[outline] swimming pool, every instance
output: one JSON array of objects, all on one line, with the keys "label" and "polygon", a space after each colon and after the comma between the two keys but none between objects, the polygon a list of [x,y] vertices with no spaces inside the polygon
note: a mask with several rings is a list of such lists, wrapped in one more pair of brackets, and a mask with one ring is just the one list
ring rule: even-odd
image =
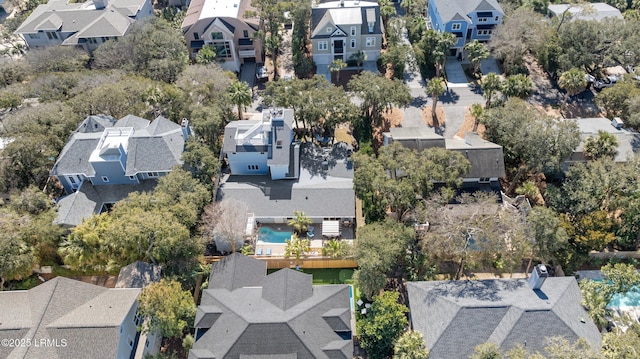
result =
[{"label": "swimming pool", "polygon": [[292,232],[286,231],[275,231],[270,228],[266,227],[262,227],[258,232],[258,241],[268,243],[280,243],[284,244],[286,239],[290,239],[292,235]]},{"label": "swimming pool", "polygon": [[627,307],[640,307],[640,287],[636,287],[636,288],[627,293],[623,296],[619,294],[617,294],[613,297],[608,306],[611,307],[618,307],[622,308]]}]

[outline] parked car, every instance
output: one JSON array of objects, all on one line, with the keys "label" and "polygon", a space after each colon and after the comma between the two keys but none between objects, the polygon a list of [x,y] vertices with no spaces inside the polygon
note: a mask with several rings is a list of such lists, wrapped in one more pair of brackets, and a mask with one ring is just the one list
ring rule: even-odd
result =
[{"label": "parked car", "polygon": [[600,90],[607,87],[612,87],[619,79],[619,77],[615,76],[608,76],[604,78],[597,79],[593,82],[593,86],[595,89]]}]

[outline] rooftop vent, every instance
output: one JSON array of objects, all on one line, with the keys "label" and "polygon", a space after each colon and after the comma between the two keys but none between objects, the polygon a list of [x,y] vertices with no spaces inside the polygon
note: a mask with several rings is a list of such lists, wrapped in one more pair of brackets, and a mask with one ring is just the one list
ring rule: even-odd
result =
[{"label": "rooftop vent", "polygon": [[341,0],[340,3],[340,7],[344,7],[345,5],[344,0]]},{"label": "rooftop vent", "polygon": [[537,290],[541,288],[544,282],[549,275],[546,266],[543,264],[539,264],[534,267],[531,273],[528,283],[533,290]]}]

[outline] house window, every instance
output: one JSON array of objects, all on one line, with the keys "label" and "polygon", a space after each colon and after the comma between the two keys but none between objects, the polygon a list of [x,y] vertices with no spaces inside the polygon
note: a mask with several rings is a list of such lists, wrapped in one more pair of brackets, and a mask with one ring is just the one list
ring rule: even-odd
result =
[{"label": "house window", "polygon": [[140,326],[142,322],[142,317],[140,313],[136,313],[135,318],[134,316],[133,321],[136,326]]},{"label": "house window", "polygon": [[109,182],[109,178],[106,176],[102,176],[101,178],[103,182]]},{"label": "house window", "polygon": [[56,32],[48,32],[46,33],[49,40],[56,39],[58,39],[58,36]]},{"label": "house window", "polygon": [[455,23],[453,24],[452,25],[452,30],[460,30],[461,28],[461,24],[459,23]]},{"label": "house window", "polygon": [[211,38],[214,40],[218,40],[223,39],[223,35],[222,32],[212,32],[211,34]]},{"label": "house window", "polygon": [[352,48],[356,48],[356,41],[355,39],[351,39],[350,46]]},{"label": "house window", "polygon": [[496,22],[500,21],[499,20],[499,16],[496,16],[495,19]]},{"label": "house window", "polygon": [[147,177],[159,177],[159,176],[158,172],[147,172]]},{"label": "house window", "polygon": [[243,36],[244,38],[248,38],[249,36],[248,30],[243,30]]},{"label": "house window", "polygon": [[351,36],[356,36],[356,28],[355,26],[351,26],[350,28],[350,32]]},{"label": "house window", "polygon": [[130,180],[135,180],[136,178],[136,176],[128,176]]},{"label": "house window", "polygon": [[326,32],[329,33],[333,32],[332,31],[332,26],[331,28],[330,26],[326,28]]},{"label": "house window", "polygon": [[87,38],[87,42],[90,44],[96,44],[97,42],[96,38]]},{"label": "house window", "polygon": [[368,22],[368,29],[369,33],[373,33],[375,22]]},{"label": "house window", "polygon": [[215,49],[216,58],[217,57],[223,58],[232,57],[231,52],[231,48],[229,42],[230,41],[215,41],[211,44]]},{"label": "house window", "polygon": [[195,40],[199,40],[199,33],[195,32],[194,33],[194,38]]},{"label": "house window", "polygon": [[76,180],[75,180],[74,176],[69,176],[68,178],[70,183],[72,184],[76,184]]},{"label": "house window", "polygon": [[374,37],[367,37],[366,40],[366,47],[374,47],[376,43],[376,38]]},{"label": "house window", "polygon": [[490,182],[490,178],[486,177],[481,178],[479,179],[479,183],[488,183]]},{"label": "house window", "polygon": [[134,341],[133,340],[131,337],[132,336],[128,336],[127,340],[127,344],[131,347],[129,348],[133,348]]},{"label": "house window", "polygon": [[277,140],[276,143],[276,147],[278,148],[282,148],[282,140]]},{"label": "house window", "polygon": [[326,41],[319,41],[318,44],[318,50],[327,50],[328,48],[328,42]]},{"label": "house window", "polygon": [[29,38],[32,39],[39,39],[39,34],[28,34]]},{"label": "house window", "polygon": [[123,327],[121,324],[120,326],[120,333],[121,335],[123,331]]},{"label": "house window", "polygon": [[252,171],[256,171],[259,170],[259,166],[257,165],[248,165],[248,170]]}]

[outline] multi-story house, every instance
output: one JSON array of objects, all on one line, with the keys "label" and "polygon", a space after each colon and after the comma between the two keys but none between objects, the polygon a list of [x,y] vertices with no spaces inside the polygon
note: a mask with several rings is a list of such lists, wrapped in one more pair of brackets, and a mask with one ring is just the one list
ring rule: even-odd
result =
[{"label": "multi-story house", "polygon": [[222,68],[230,71],[239,72],[241,65],[245,62],[262,62],[262,43],[254,37],[258,29],[258,17],[247,17],[256,10],[250,6],[251,0],[193,0],[190,4],[185,18],[182,24],[182,29],[191,58],[195,59],[198,52],[206,45],[211,45],[215,49],[216,57]]},{"label": "multi-story house", "polygon": [[159,117],[152,121],[129,115],[117,121],[112,117],[102,115],[87,117],[72,135],[60,154],[50,174],[56,177],[68,195],[58,201],[59,209],[57,223],[69,226],[77,225],[85,218],[109,209],[111,205],[127,196],[129,192],[151,190],[155,185],[156,179],[170,172],[174,166],[182,164],[181,158],[190,130],[187,120],[183,120],[181,124],[177,124],[163,117]]},{"label": "multi-story house", "polygon": [[323,285],[312,285],[312,276],[288,268],[282,269],[268,275],[266,262],[236,253],[213,264],[208,288],[203,291],[202,299],[195,318],[195,343],[189,353],[188,359],[221,358],[317,358],[349,359],[353,357],[352,320],[349,286],[341,284]]},{"label": "multi-story house", "polygon": [[[293,217],[295,211],[301,211],[312,220],[314,226],[317,230],[317,238],[339,236],[345,239],[352,239],[354,234],[353,225],[355,221],[355,193],[353,187],[353,167],[349,158],[351,151],[346,143],[342,142],[323,148],[311,142],[300,143],[294,139],[293,124],[294,112],[290,109],[264,110],[260,120],[233,121],[225,127],[222,151],[231,173],[222,176],[216,200],[233,199],[246,204],[248,209],[247,228],[249,233],[253,232],[255,225],[263,226],[270,225],[276,230]],[[271,230],[268,228],[260,228],[262,232]]]},{"label": "multi-story house", "polygon": [[106,41],[124,36],[135,21],[153,15],[153,9],[151,0],[89,0],[85,2],[74,2],[67,0],[51,0],[46,4],[39,5],[27,18],[15,32],[23,37],[29,48],[42,48],[53,45],[76,46],[90,53]]},{"label": "multi-story house", "polygon": [[[143,320],[138,314],[138,297],[142,289],[137,288],[126,288],[110,289],[62,277],[57,277],[29,290],[0,292],[0,336],[7,345],[0,346],[0,358],[42,358],[59,359],[68,358],[121,359],[142,357],[146,354],[154,354],[154,348],[141,340],[140,333],[137,329]],[[7,343],[5,338],[11,338]]]},{"label": "multi-story house", "polygon": [[366,54],[367,61],[376,61],[380,55],[380,51],[382,43],[382,36],[384,29],[380,15],[380,8],[377,2],[373,2],[354,0],[316,2],[312,5],[311,26],[311,35],[313,59],[317,65],[326,65],[337,59],[348,61],[352,55],[360,51]]},{"label": "multi-story house", "polygon": [[487,42],[491,37],[493,31],[497,25],[501,23],[504,13],[497,0],[428,0],[428,17],[431,28],[441,33],[448,32],[456,35],[457,41],[455,45],[451,47],[449,56],[462,56],[463,47],[468,42],[476,40],[480,42]]}]

